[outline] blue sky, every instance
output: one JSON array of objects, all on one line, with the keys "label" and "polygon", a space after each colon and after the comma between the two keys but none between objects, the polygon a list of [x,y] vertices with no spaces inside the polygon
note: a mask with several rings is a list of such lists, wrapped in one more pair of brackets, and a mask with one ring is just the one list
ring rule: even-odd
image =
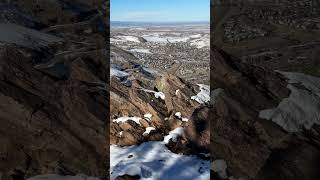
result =
[{"label": "blue sky", "polygon": [[210,0],[110,0],[110,15],[111,21],[137,21],[144,22],[176,22],[205,21],[209,21],[210,17]]}]

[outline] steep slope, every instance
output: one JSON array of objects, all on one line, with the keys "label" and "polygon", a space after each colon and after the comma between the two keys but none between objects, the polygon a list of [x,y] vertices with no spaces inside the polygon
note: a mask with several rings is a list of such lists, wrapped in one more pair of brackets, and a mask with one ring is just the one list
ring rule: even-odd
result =
[{"label": "steep slope", "polygon": [[320,176],[316,169],[319,165],[319,115],[320,109],[319,102],[319,62],[316,58],[319,54],[319,2],[304,0],[280,1],[266,1],[211,1],[212,28],[211,75],[211,87],[213,107],[211,129],[211,152],[214,157],[213,170],[218,179],[233,176],[237,178],[256,179],[316,179]]},{"label": "steep slope", "polygon": [[[201,153],[208,153],[207,147],[209,134],[205,134],[200,142],[207,143],[206,145],[193,143],[200,133],[196,132],[190,122],[194,117],[198,110],[207,106],[206,101],[209,101],[209,88],[203,85],[200,86],[191,84],[178,77],[167,72],[159,72],[153,69],[142,66],[135,61],[135,56],[130,53],[115,46],[111,46],[111,64],[110,109],[110,120],[111,124],[110,131],[110,156],[111,160],[110,175],[111,179],[135,177],[144,179],[149,178],[162,179],[166,178],[203,179],[208,179],[210,174],[208,157],[204,157]],[[192,163],[193,166],[187,174],[184,169],[189,167]],[[189,137],[193,137],[192,141]]]},{"label": "steep slope", "polygon": [[[108,112],[107,76],[109,67],[106,60],[108,56],[105,45],[106,37],[101,23],[103,18],[94,6],[82,4],[77,1],[70,2],[57,0],[50,1],[13,1],[9,4],[2,2],[4,6],[9,6],[13,12],[21,12],[20,16],[10,16],[10,11],[3,11],[9,15],[1,19],[0,56],[0,94],[1,144],[0,179],[22,179],[41,174],[51,174],[68,175],[85,174],[89,176],[102,177],[106,174],[105,164],[108,152],[105,130]],[[93,16],[97,17],[89,23],[82,23]],[[73,23],[69,29],[63,23],[69,24]],[[58,6],[61,11],[50,8]],[[65,3],[75,6],[67,8]],[[58,17],[63,19],[54,20]]]},{"label": "steep slope", "polygon": [[[319,89],[315,86],[311,86],[307,84],[306,77],[310,78],[314,82],[319,81],[319,78],[302,75],[295,73],[281,73],[272,71],[271,69],[263,68],[241,62],[214,47],[212,53],[211,87],[213,92],[217,89],[223,89],[218,95],[216,94],[214,98],[213,110],[211,112],[211,153],[215,160],[223,159],[227,164],[229,174],[226,176],[233,176],[238,178],[257,179],[313,179],[320,176],[316,168],[319,164],[319,159],[320,151],[318,141],[319,136],[318,129],[320,120],[318,114],[320,107],[314,103],[319,103],[319,98],[313,99],[318,95]],[[274,114],[266,115],[266,109],[275,109],[274,112],[285,113],[278,116]],[[283,104],[288,98],[296,100],[287,102],[286,108],[294,107],[289,110],[282,110]],[[303,93],[307,98],[303,100],[295,99],[297,95]],[[297,121],[305,127],[295,126],[298,129],[289,129]],[[301,75],[304,79],[297,80]],[[304,116],[309,119],[298,118]],[[292,113],[292,116],[284,114]],[[216,168],[212,170],[218,172]],[[309,110],[313,108],[316,110]]]}]

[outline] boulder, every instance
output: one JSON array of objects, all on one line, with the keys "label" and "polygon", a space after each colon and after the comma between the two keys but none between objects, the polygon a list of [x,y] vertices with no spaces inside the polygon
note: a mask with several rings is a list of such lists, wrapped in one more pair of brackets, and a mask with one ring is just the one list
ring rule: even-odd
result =
[{"label": "boulder", "polygon": [[203,106],[194,110],[187,126],[185,130],[186,138],[190,141],[190,145],[195,152],[200,153],[208,153],[210,149],[210,111],[211,109],[205,106]]}]

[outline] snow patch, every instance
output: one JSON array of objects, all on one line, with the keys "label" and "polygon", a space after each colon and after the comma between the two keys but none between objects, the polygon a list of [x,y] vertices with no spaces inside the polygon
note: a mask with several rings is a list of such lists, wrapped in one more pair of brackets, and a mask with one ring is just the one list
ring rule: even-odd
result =
[{"label": "snow patch", "polygon": [[125,41],[121,39],[111,38],[110,37],[110,42],[112,43],[119,42],[123,42]]},{"label": "snow patch", "polygon": [[[177,154],[174,153],[169,150],[168,149],[163,142],[146,142],[141,144],[127,147],[123,147],[112,145],[110,147],[110,179],[115,180],[117,176],[120,176],[125,174],[134,175],[140,175],[141,180],[159,179],[174,179],[195,180],[193,179],[202,180],[206,180],[210,179],[210,161],[202,160],[194,156],[189,156]],[[130,159],[128,155],[132,155]]]},{"label": "snow patch", "polygon": [[[289,79],[289,83],[287,87],[291,92],[288,98],[284,98],[276,108],[263,110],[259,112],[259,117],[266,119],[271,120],[289,132],[298,132],[304,128],[309,129],[315,124],[320,124],[320,78],[315,77],[307,75],[301,73],[283,72],[279,72]],[[305,87],[304,88],[300,88],[293,85],[297,83]]]},{"label": "snow patch", "polygon": [[169,135],[165,136],[163,142],[167,144],[171,140],[174,142],[176,142],[178,137],[182,136],[184,132],[184,129],[181,127],[179,127],[169,132]]},{"label": "snow patch", "polygon": [[176,112],[175,115],[178,119],[180,119],[184,122],[188,122],[188,118],[186,118],[182,117],[182,116],[181,112]]},{"label": "snow patch", "polygon": [[131,52],[135,52],[148,54],[152,54],[149,49],[130,49]]},{"label": "snow patch", "polygon": [[192,96],[191,99],[196,101],[201,104],[203,104],[210,101],[210,86],[202,84],[198,84],[199,88],[200,86],[200,91],[196,96]]},{"label": "snow patch", "polygon": [[191,35],[190,38],[200,38],[201,36],[201,34],[197,34],[195,35]]},{"label": "snow patch", "polygon": [[122,71],[119,70],[115,68],[111,68],[110,71],[110,77],[114,76],[120,78],[126,77],[130,76],[130,74],[126,72]]},{"label": "snow patch", "polygon": [[151,93],[154,93],[154,95],[157,99],[160,98],[163,100],[165,99],[165,94],[162,92],[157,92],[155,91],[142,88],[140,89],[138,90],[140,90]]},{"label": "snow patch", "polygon": [[191,38],[187,37],[169,37],[171,36],[164,37],[156,36],[144,35],[146,36],[141,36],[149,42],[151,42],[165,44],[169,42],[171,43],[186,42]]},{"label": "snow patch", "polygon": [[210,46],[210,42],[209,38],[203,38],[199,39],[195,39],[190,41],[190,45],[193,46],[194,46],[199,49],[201,48],[208,47]]},{"label": "snow patch", "polygon": [[145,114],[144,116],[144,120],[145,119],[149,121],[151,121],[152,115],[153,114]]},{"label": "snow patch", "polygon": [[284,72],[279,72],[282,74],[287,78],[289,79],[289,82],[290,84],[299,83],[301,84],[314,93],[318,96],[320,96],[320,78],[308,75],[302,73]]},{"label": "snow patch", "polygon": [[182,118],[181,120],[184,122],[188,122],[190,120],[187,118]]},{"label": "snow patch", "polygon": [[180,42],[186,42],[191,38],[187,37],[169,37],[167,38],[169,42],[173,43]]},{"label": "snow patch", "polygon": [[180,119],[181,119],[181,112],[176,112],[175,115],[177,117]]},{"label": "snow patch", "polygon": [[180,91],[179,89],[175,91],[175,95],[178,95]]},{"label": "snow patch", "polygon": [[154,36],[143,36],[143,38],[149,42],[160,43],[167,43],[167,40],[165,38]]},{"label": "snow patch", "polygon": [[161,98],[163,101],[165,98],[165,94],[162,92],[154,92],[155,97],[157,98]]},{"label": "snow patch", "polygon": [[147,135],[153,130],[157,130],[153,127],[147,127],[144,133],[143,134],[143,135]]},{"label": "snow patch", "polygon": [[129,120],[131,120],[140,125],[141,127],[140,120],[142,118],[138,117],[120,117],[118,118],[113,120],[113,122],[119,123],[123,123]]},{"label": "snow patch", "polygon": [[123,41],[129,41],[133,42],[140,43],[140,41],[138,37],[132,36],[115,36],[118,38]]}]

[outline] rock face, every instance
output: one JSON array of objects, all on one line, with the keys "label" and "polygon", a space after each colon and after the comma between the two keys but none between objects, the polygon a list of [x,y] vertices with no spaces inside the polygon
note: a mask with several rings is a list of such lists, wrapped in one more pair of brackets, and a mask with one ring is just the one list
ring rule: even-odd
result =
[{"label": "rock face", "polygon": [[[102,17],[93,6],[76,1],[72,2],[75,9],[64,10],[60,8],[61,13],[59,18],[69,17],[71,19],[55,19],[59,17],[50,13],[60,13],[51,7],[62,7],[64,1],[42,1],[37,1],[37,5],[29,1],[16,1],[6,5],[28,17],[33,23],[26,26],[25,18],[9,17],[0,19],[3,23],[16,23],[9,28],[16,30],[29,28],[21,39],[13,39],[21,36],[0,38],[1,43],[0,48],[0,117],[1,121],[0,132],[0,154],[1,158],[0,165],[0,180],[21,179],[41,174],[75,175],[81,173],[91,176],[102,177],[106,174],[105,164],[108,152],[108,143],[106,139],[107,112],[108,106],[106,85],[108,81],[107,76],[108,72],[105,34],[99,31],[100,24]],[[84,24],[80,22],[95,15],[96,19]],[[73,26],[73,30],[68,30],[67,25],[60,25],[64,23]],[[8,28],[7,24],[0,25]],[[28,7],[32,4],[36,7]],[[92,31],[86,31],[90,27]],[[90,34],[83,36],[86,32]],[[1,28],[2,32],[6,28]],[[4,31],[1,36],[5,35]],[[37,12],[34,8],[38,8]]]},{"label": "rock face", "polygon": [[210,147],[210,113],[211,109],[208,107],[204,106],[196,109],[193,113],[190,119],[190,122],[186,129],[186,136],[189,141],[193,151],[200,153],[209,153]]},{"label": "rock face", "polygon": [[[212,111],[210,111],[211,123],[211,153],[214,159],[223,159],[227,162],[229,175],[240,178],[253,179],[312,179],[320,174],[315,169],[319,161],[310,158],[311,156],[317,158],[320,153],[320,149],[315,144],[317,137],[308,135],[309,134],[316,131],[316,124],[310,129],[306,129],[293,133],[271,121],[264,119],[259,116],[259,112],[270,107],[276,107],[285,99],[289,97],[293,92],[288,87],[289,82],[285,76],[270,69],[259,67],[241,62],[235,58],[230,56],[226,53],[214,47],[212,50],[212,57],[211,86],[214,90],[218,88],[223,89],[215,98]],[[309,88],[301,83],[292,85],[300,89]],[[305,113],[308,109],[299,109]],[[303,166],[299,165],[298,160]]]},{"label": "rock face", "polygon": [[[248,1],[236,2],[228,1],[211,3],[212,32],[211,59],[211,92],[220,92],[212,94],[213,106],[211,113],[211,154],[215,160],[225,160],[227,167],[227,176],[249,179],[314,179],[320,175],[316,169],[319,165],[319,114],[320,110],[319,103],[319,89],[318,84],[319,78],[319,62],[315,59],[319,54],[319,31],[316,24],[312,19],[320,19],[319,4],[308,0],[279,1],[275,7],[275,2],[266,0],[267,1]],[[218,169],[213,169],[215,175],[220,179]]]}]

